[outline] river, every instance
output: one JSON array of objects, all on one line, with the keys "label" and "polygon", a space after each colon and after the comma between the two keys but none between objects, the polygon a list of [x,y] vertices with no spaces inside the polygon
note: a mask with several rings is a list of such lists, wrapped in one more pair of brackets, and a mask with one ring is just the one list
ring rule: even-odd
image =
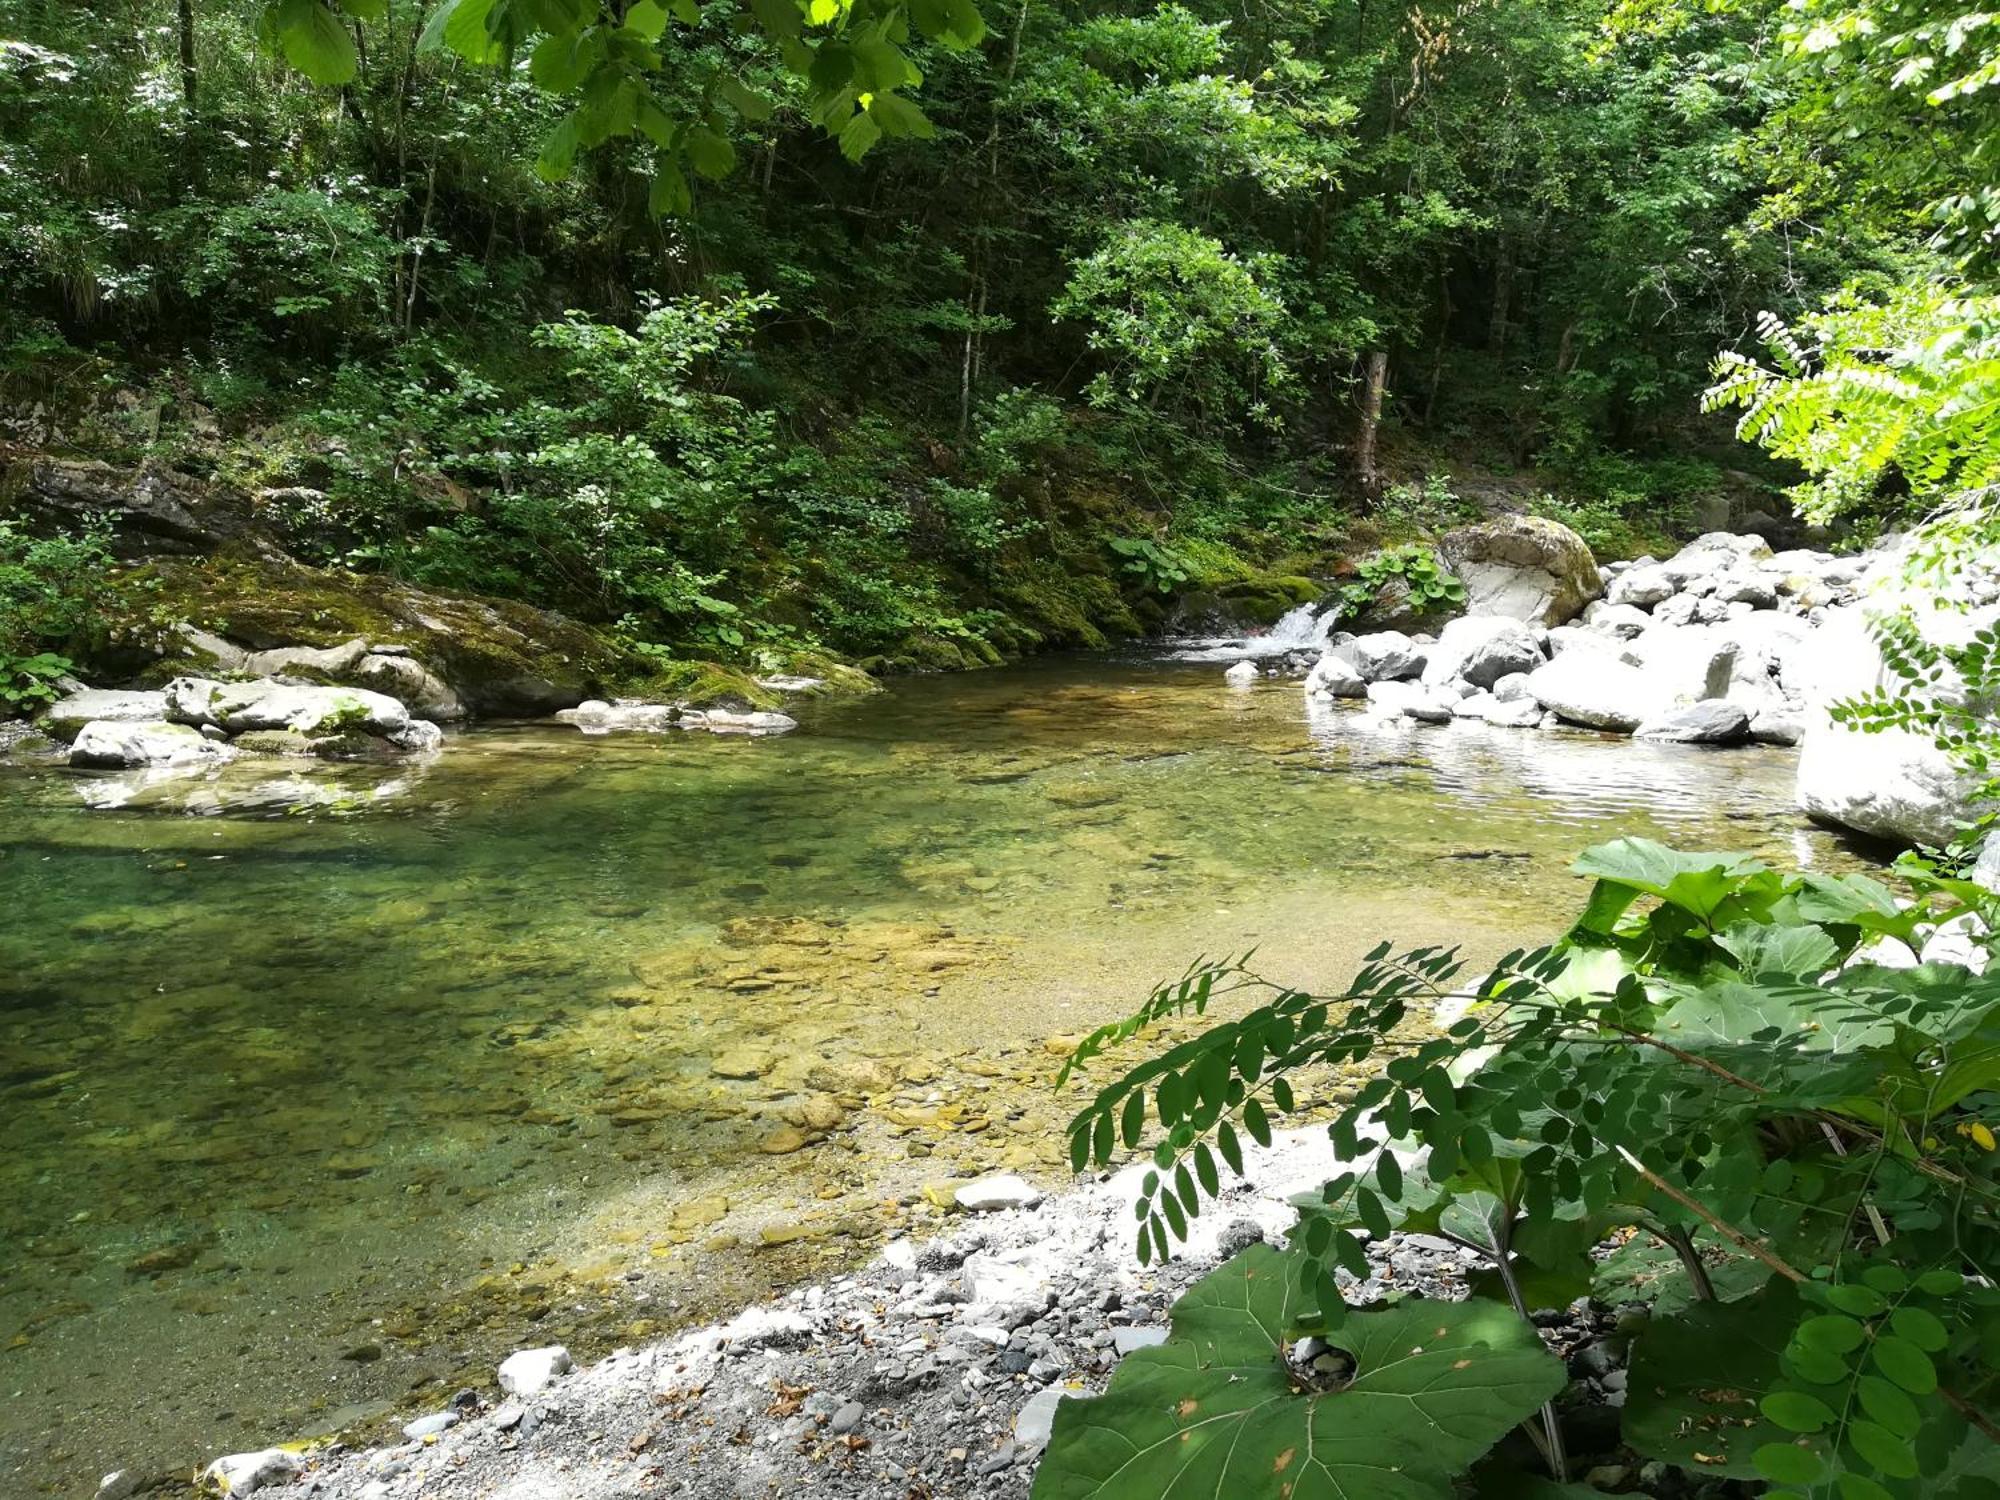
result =
[{"label": "river", "polygon": [[1062,1040],[1126,1011],[1197,955],[1257,949],[1265,971],[1299,985],[1337,986],[1377,938],[1463,944],[1475,959],[1554,934],[1583,894],[1566,864],[1584,845],[1625,832],[1821,865],[1852,858],[1792,812],[1790,751],[1679,747],[1479,726],[1378,730],[1350,708],[1308,711],[1295,681],[1227,691],[1216,666],[1102,657],[900,682],[868,701],[802,707],[800,731],[780,739],[584,736],[553,726],[489,727],[459,735],[425,768],[343,770],[339,802],[282,816],[198,816],[107,802],[102,783],[67,771],[0,771],[0,1093],[6,1280],[0,1287],[0,1492],[85,1496],[104,1470],[185,1471],[215,1453],[358,1426],[480,1384],[510,1347],[564,1339],[583,1357],[864,1257],[882,1235],[936,1224],[924,1186],[997,1165],[1060,1181],[1060,1123],[1076,1102],[1048,1088]]}]

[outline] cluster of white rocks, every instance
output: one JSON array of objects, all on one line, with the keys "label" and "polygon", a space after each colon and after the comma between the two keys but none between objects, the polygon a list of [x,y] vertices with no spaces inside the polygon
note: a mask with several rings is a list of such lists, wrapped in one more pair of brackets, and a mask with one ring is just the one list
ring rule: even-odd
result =
[{"label": "cluster of white rocks", "polygon": [[1806,647],[1815,623],[1860,574],[1851,560],[1798,552],[1775,556],[1760,539],[1716,533],[1697,539],[1668,561],[1609,565],[1607,597],[1588,602],[1576,623],[1475,613],[1448,622],[1435,639],[1388,631],[1333,639],[1306,681],[1307,694],[1320,698],[1365,698],[1376,713],[1440,724],[1463,718],[1516,729],[1562,724],[1670,742],[1797,744],[1805,710]]},{"label": "cluster of white rocks", "polygon": [[235,682],[181,676],[160,690],[111,690],[78,688],[53,705],[39,722],[44,734],[69,743],[68,764],[90,769],[215,765],[245,754],[339,758],[422,754],[439,748],[443,734],[435,722],[415,717],[402,701],[367,689],[322,686],[272,678]]},{"label": "cluster of white rocks", "polygon": [[[796,719],[775,711],[736,711],[719,708],[698,709],[675,704],[623,698],[608,701],[592,699],[554,714],[558,721],[576,726],[584,735],[597,736],[623,732],[662,733],[677,730],[697,730],[717,733],[765,736],[786,733],[798,727]],[[790,682],[816,683],[816,679],[781,679]]]}]

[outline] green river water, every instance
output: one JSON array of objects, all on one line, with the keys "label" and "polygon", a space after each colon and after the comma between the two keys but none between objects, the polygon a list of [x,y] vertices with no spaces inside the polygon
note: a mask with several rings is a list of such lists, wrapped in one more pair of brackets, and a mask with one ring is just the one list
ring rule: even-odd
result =
[{"label": "green river water", "polygon": [[1295,681],[1226,691],[1217,666],[1102,659],[900,682],[872,700],[801,708],[802,730],[779,740],[582,735],[554,726],[476,729],[422,768],[339,770],[340,801],[303,815],[191,816],[185,781],[121,802],[120,784],[53,769],[0,771],[0,1191],[7,1206],[0,1302],[0,1494],[85,1496],[107,1468],[186,1472],[207,1456],[434,1408],[520,1344],[567,1340],[582,1358],[864,1257],[882,1234],[936,1226],[923,1187],[1000,1164],[1058,1182],[1065,1100],[1048,1088],[1060,1040],[1123,1012],[1198,954],[1259,948],[1264,969],[1293,983],[1338,985],[1378,937],[1463,944],[1477,958],[1553,933],[1581,895],[1566,863],[1585,844],[1626,832],[1822,865],[1852,858],[1790,810],[1792,757],[1458,726],[1382,731],[1348,708],[1309,715]]}]

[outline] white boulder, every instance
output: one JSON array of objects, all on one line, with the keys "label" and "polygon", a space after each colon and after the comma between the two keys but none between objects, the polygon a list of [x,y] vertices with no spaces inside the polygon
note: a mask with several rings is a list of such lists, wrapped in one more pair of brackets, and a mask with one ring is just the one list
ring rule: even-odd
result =
[{"label": "white boulder", "polygon": [[1728,696],[1737,658],[1736,642],[1725,632],[1711,627],[1655,625],[1625,646],[1624,659],[1641,669],[1666,703],[1683,705]]},{"label": "white boulder", "polygon": [[88,723],[117,723],[156,722],[166,719],[165,694],[156,691],[84,689],[64,697],[49,707],[40,717],[39,727],[54,739],[73,740]]},{"label": "white boulder", "polygon": [[1741,705],[1724,698],[1709,698],[1690,705],[1672,708],[1640,725],[1635,732],[1637,738],[1676,743],[1726,744],[1739,742],[1750,735],[1751,714]]},{"label": "white boulder", "polygon": [[1235,663],[1224,672],[1225,681],[1232,687],[1247,687],[1252,685],[1258,680],[1259,670],[1253,662],[1246,660]]},{"label": "white boulder", "polygon": [[1628,734],[1667,706],[1670,700],[1647,673],[1601,650],[1569,650],[1530,674],[1526,687],[1539,704],[1570,724]]},{"label": "white boulder", "polygon": [[182,724],[159,721],[141,722],[94,721],[83,726],[70,748],[69,764],[76,767],[107,768],[186,765],[206,762],[217,763],[232,759],[234,753],[225,743],[207,738],[198,729]]},{"label": "white boulder", "polygon": [[554,1345],[539,1348],[517,1351],[501,1363],[497,1370],[498,1383],[505,1394],[520,1397],[536,1395],[573,1368],[573,1360],[565,1346]]},{"label": "white boulder", "polygon": [[1528,626],[1518,619],[1496,615],[1470,615],[1447,622],[1431,651],[1421,677],[1424,683],[1435,686],[1462,679],[1478,689],[1487,689],[1501,677],[1535,669],[1544,659],[1542,650]]},{"label": "white boulder", "polygon": [[305,1471],[305,1464],[298,1456],[284,1449],[276,1447],[258,1451],[224,1456],[213,1461],[202,1474],[202,1484],[232,1498],[285,1484]]},{"label": "white boulder", "polygon": [[1678,584],[1660,565],[1635,566],[1620,574],[1606,591],[1608,603],[1648,610],[1672,597],[1678,590]]},{"label": "white boulder", "polygon": [[1588,545],[1573,530],[1549,519],[1524,515],[1506,515],[1451,531],[1439,542],[1439,557],[1464,586],[1468,612],[1477,615],[1497,615],[1546,626],[1560,625],[1576,616],[1588,602],[1602,594],[1602,583]]}]

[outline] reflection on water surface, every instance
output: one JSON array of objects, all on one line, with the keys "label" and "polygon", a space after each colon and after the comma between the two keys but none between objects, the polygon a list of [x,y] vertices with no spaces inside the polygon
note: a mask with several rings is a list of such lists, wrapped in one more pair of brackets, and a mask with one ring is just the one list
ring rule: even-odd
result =
[{"label": "reflection on water surface", "polygon": [[0,1413],[0,1489],[70,1495],[119,1463],[171,1469],[217,1451],[351,1423],[480,1380],[510,1345],[564,1338],[584,1349],[646,1334],[857,1255],[882,1231],[928,1223],[923,1184],[996,1164],[1055,1174],[1069,1101],[1050,1096],[1047,1042],[1118,1014],[1197,954],[1259,946],[1266,969],[1298,983],[1338,984],[1378,936],[1465,944],[1484,958],[1556,927],[1579,894],[1564,865],[1581,845],[1626,831],[1797,861],[1840,857],[1790,812],[1791,757],[1457,726],[1382,730],[1348,708],[1308,713],[1295,683],[1226,691],[1215,667],[1097,660],[902,682],[871,702],[804,709],[805,729],[782,740],[581,736],[549,727],[477,730],[421,771],[345,770],[338,803],[300,816],[179,816],[67,772],[1,775],[0,1091],[7,1123],[1,1341],[11,1399]]}]

